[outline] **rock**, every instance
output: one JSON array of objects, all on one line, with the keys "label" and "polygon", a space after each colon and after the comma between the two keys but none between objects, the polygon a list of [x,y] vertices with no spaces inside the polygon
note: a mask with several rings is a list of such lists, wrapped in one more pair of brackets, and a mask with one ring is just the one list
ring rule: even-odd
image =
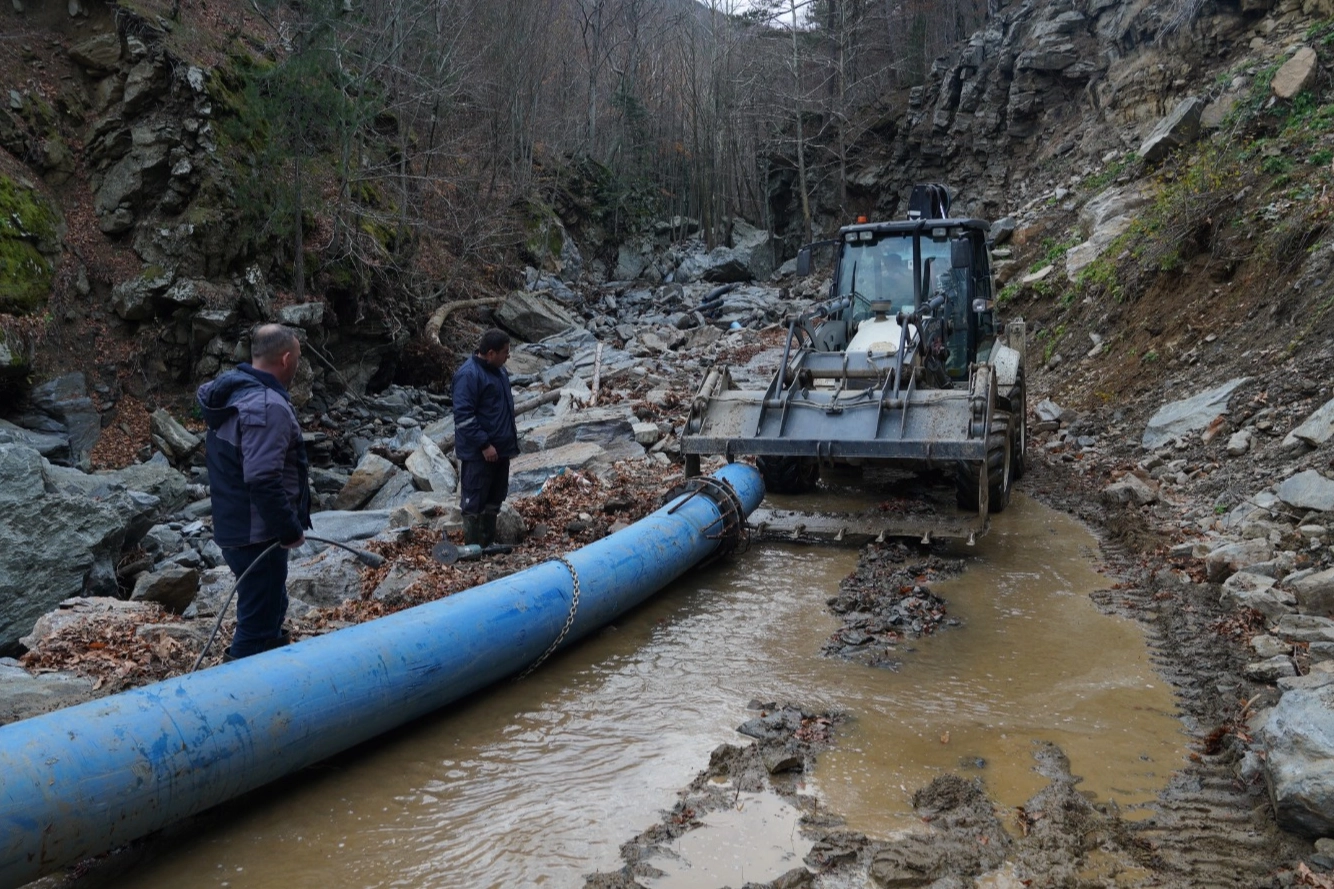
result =
[{"label": "rock", "polygon": [[[39,617],[61,601],[87,592],[112,593],[116,590],[115,563],[127,534],[128,515],[139,507],[127,493],[107,491],[104,500],[59,491],[47,492],[47,477],[42,458],[36,451],[19,445],[0,445],[0,651],[11,649]],[[147,521],[137,533],[142,534],[153,522]]]},{"label": "rock", "polygon": [[552,300],[532,292],[520,291],[510,294],[495,312],[497,322],[523,339],[533,342],[560,334],[572,327],[580,327],[580,322],[566,310]]},{"label": "rock", "polygon": [[1252,444],[1253,436],[1252,432],[1248,429],[1243,429],[1231,435],[1228,441],[1225,449],[1228,456],[1233,457],[1237,457],[1242,456],[1250,450]]},{"label": "rock", "polygon": [[396,468],[376,493],[365,505],[366,510],[391,510],[408,502],[417,491],[411,473]]},{"label": "rock", "polygon": [[31,675],[12,658],[0,658],[0,725],[5,724],[83,702],[93,697],[93,680],[71,673],[59,672]]},{"label": "rock", "polygon": [[1049,399],[1044,399],[1036,405],[1034,410],[1036,419],[1040,422],[1054,422],[1058,423],[1068,419],[1069,413],[1054,402]]},{"label": "rock", "polygon": [[300,560],[289,565],[288,582],[289,594],[312,606],[325,607],[338,605],[345,601],[361,598],[361,576],[359,564],[354,556],[336,547],[331,547],[317,558]]},{"label": "rock", "polygon": [[1021,279],[1020,283],[1024,285],[1030,285],[1041,281],[1048,277],[1054,270],[1054,266],[1047,265],[1042,268],[1026,275]]},{"label": "rock", "polygon": [[186,461],[203,442],[200,438],[187,430],[164,408],[158,408],[150,417],[150,427],[153,440],[168,457],[178,463]]},{"label": "rock", "polygon": [[277,321],[285,325],[306,330],[317,330],[323,325],[325,314],[325,305],[321,302],[311,302],[286,306],[277,311]]},{"label": "rock", "polygon": [[1141,438],[1141,446],[1146,450],[1152,450],[1190,433],[1205,429],[1215,418],[1225,411],[1231,394],[1249,379],[1244,377],[1234,379],[1220,386],[1188,398],[1165,405],[1158,410],[1149,421]]},{"label": "rock", "polygon": [[1133,220],[1128,216],[1117,216],[1103,222],[1087,240],[1067,251],[1065,255],[1066,278],[1073,283],[1078,281],[1081,272],[1099,258],[1115,240],[1121,236],[1132,224]]},{"label": "rock", "polygon": [[1310,674],[1281,677],[1275,683],[1282,693],[1297,690],[1312,690],[1334,685],[1334,672],[1317,672],[1313,670]]},{"label": "rock", "polygon": [[[313,513],[311,517],[313,528],[310,533],[320,537],[344,543],[369,539],[383,532],[389,526],[389,510],[340,511],[329,510]],[[294,552],[301,556],[307,556],[323,550],[327,545],[317,542],[309,542]]]},{"label": "rock", "polygon": [[762,752],[762,760],[767,771],[770,775],[802,771],[804,767],[803,757],[800,752],[779,748],[781,749],[767,749]]},{"label": "rock", "polygon": [[72,597],[58,603],[57,608],[44,614],[37,619],[30,633],[21,640],[22,645],[30,650],[39,649],[45,642],[65,628],[87,622],[101,622],[109,616],[129,617],[156,613],[156,606],[140,602],[131,602],[111,597]]},{"label": "rock", "polygon": [[354,471],[334,501],[334,509],[341,511],[358,509],[365,505],[385,484],[399,470],[392,462],[373,453],[367,452],[362,458]]},{"label": "rock", "polygon": [[1132,503],[1136,505],[1146,505],[1156,502],[1158,498],[1157,487],[1141,479],[1132,473],[1127,473],[1122,479],[1107,486],[1101,493],[1104,501],[1111,503]]},{"label": "rock", "polygon": [[1317,448],[1334,436],[1334,398],[1324,404],[1309,416],[1286,436],[1282,443],[1285,448],[1290,448],[1301,442]]},{"label": "rock", "polygon": [[619,281],[632,281],[638,278],[649,265],[652,259],[652,245],[650,240],[638,238],[623,243],[618,247],[617,262],[614,274],[615,279]]},{"label": "rock", "polygon": [[101,433],[101,416],[87,394],[85,376],[77,372],[60,376],[34,387],[28,398],[35,408],[63,425],[69,436],[70,464],[85,469],[89,466],[88,458]]},{"label": "rock", "polygon": [[1334,482],[1315,470],[1306,470],[1290,477],[1278,485],[1275,492],[1282,502],[1297,509],[1312,510],[1327,512],[1334,512]]},{"label": "rock", "polygon": [[1273,555],[1273,547],[1265,540],[1246,540],[1222,545],[1207,554],[1204,561],[1208,578],[1211,582],[1222,582],[1235,573],[1249,566],[1269,560]]},{"label": "rock", "polygon": [[25,429],[5,420],[0,420],[0,444],[16,444],[35,450],[43,457],[53,462],[68,463],[69,453],[69,440],[67,435],[51,432],[42,432]]},{"label": "rock", "polygon": [[1291,656],[1293,645],[1273,636],[1265,634],[1250,639],[1250,646],[1255,653],[1262,658],[1270,658],[1278,656]]},{"label": "rock", "polygon": [[1284,63],[1274,75],[1271,84],[1271,91],[1276,98],[1290,100],[1311,87],[1314,83],[1319,71],[1319,60],[1314,49],[1308,46],[1303,46],[1298,49],[1288,61]]},{"label": "rock", "polygon": [[508,501],[502,504],[497,520],[496,542],[502,544],[517,545],[523,542],[528,534],[528,528],[524,519]]},{"label": "rock", "polygon": [[543,422],[539,425],[527,426],[520,430],[521,448],[526,452],[537,450],[547,450],[577,442],[590,442],[604,447],[633,438],[632,422],[623,409],[595,408],[570,413],[565,416]]},{"label": "rock", "polygon": [[453,465],[430,437],[424,434],[420,436],[418,448],[407,458],[406,469],[412,476],[414,484],[418,490],[447,494],[455,492],[458,486],[458,477]]},{"label": "rock", "polygon": [[1079,211],[1078,221],[1082,231],[1087,238],[1110,221],[1119,217],[1131,217],[1134,211],[1148,204],[1153,200],[1154,191],[1145,184],[1137,182],[1121,187],[1115,187],[1105,190],[1089,200]]},{"label": "rock", "polygon": [[1274,628],[1274,633],[1280,637],[1298,642],[1316,643],[1323,642],[1334,642],[1334,620],[1316,615],[1290,614],[1281,617]]},{"label": "rock", "polygon": [[1283,677],[1291,677],[1297,675],[1296,667],[1290,657],[1279,655],[1266,660],[1246,665],[1243,671],[1247,678],[1253,681],[1271,683]]},{"label": "rock", "polygon": [[1199,137],[1201,116],[1206,102],[1198,97],[1192,96],[1181,101],[1174,110],[1158,124],[1139,148],[1138,153],[1147,163],[1156,163],[1173,150],[1193,142]]},{"label": "rock", "polygon": [[1302,578],[1287,584],[1295,596],[1297,607],[1300,613],[1334,618],[1334,567]]},{"label": "rock", "polygon": [[750,279],[757,281],[767,281],[775,269],[773,240],[768,230],[758,229],[739,219],[733,219],[732,250],[738,261],[745,266]]},{"label": "rock", "polygon": [[156,312],[156,298],[166,292],[173,282],[172,274],[159,268],[150,267],[138,276],[120,282],[113,287],[111,299],[112,309],[123,319],[129,321],[143,321],[153,318]]},{"label": "rock", "polygon": [[1274,621],[1291,611],[1291,605],[1296,604],[1290,595],[1274,588],[1275,582],[1273,578],[1248,571],[1238,571],[1223,581],[1219,604],[1229,609],[1251,608],[1262,613],[1269,621]]},{"label": "rock", "polygon": [[405,595],[411,587],[424,577],[425,573],[419,570],[407,568],[399,564],[394,564],[383,579],[372,592],[370,598],[376,601],[386,602],[392,605],[400,605],[404,603]]},{"label": "rock", "polygon": [[568,470],[583,469],[602,455],[603,449],[596,444],[584,441],[572,443],[533,453],[522,454],[510,463],[510,484],[511,496],[523,496],[538,493],[547,479]]},{"label": "rock", "polygon": [[1265,776],[1279,826],[1283,829],[1309,837],[1324,837],[1334,835],[1334,769],[1329,768],[1334,759],[1334,685],[1311,690],[1294,690],[1283,694],[1261,730],[1260,737],[1266,749]]},{"label": "rock", "polygon": [[684,284],[699,281],[720,283],[741,282],[751,280],[752,276],[749,266],[750,256],[741,257],[731,248],[719,246],[706,253],[693,253],[685,257],[673,273],[672,280],[677,283]]},{"label": "rock", "polygon": [[199,588],[199,573],[195,568],[174,567],[159,571],[147,572],[139,576],[130,597],[131,601],[156,602],[172,613],[182,614],[194,600]]},{"label": "rock", "polygon": [[661,431],[656,423],[650,423],[642,422],[632,424],[632,433],[636,442],[645,447],[650,447],[655,444],[661,439],[662,435]]},{"label": "rock", "polygon": [[112,71],[119,65],[122,49],[120,39],[117,33],[113,30],[92,37],[71,46],[68,52],[70,59],[76,63],[97,72]]},{"label": "rock", "polygon": [[[189,485],[184,475],[165,462],[149,462],[135,464],[116,470],[102,470],[88,477],[97,485],[118,484],[132,492],[141,492],[157,498],[159,513],[165,515],[177,512],[190,500]],[[130,543],[137,541],[139,537],[131,535]],[[145,525],[140,534],[144,533],[149,525]]]}]

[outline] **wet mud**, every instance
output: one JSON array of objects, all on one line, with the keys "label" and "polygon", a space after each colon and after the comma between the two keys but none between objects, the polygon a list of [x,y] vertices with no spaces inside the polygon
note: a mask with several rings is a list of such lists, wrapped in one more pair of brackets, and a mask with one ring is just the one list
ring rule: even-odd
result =
[{"label": "wet mud", "polygon": [[914,639],[934,633],[943,626],[957,626],[959,621],[948,616],[946,601],[931,592],[929,585],[938,580],[958,575],[965,565],[961,560],[941,558],[904,543],[891,542],[866,546],[855,571],[841,582],[839,594],[828,601],[829,609],[843,620],[843,626],[833,634],[823,648],[825,654],[890,669],[898,669],[905,648]]},{"label": "wet mud", "polygon": [[[764,882],[745,882],[747,889],[861,886],[888,887],[1257,887],[1330,886],[1329,875],[1307,866],[1314,853],[1309,843],[1278,830],[1261,777],[1243,766],[1248,715],[1263,703],[1240,678],[1247,630],[1221,611],[1209,586],[1179,581],[1162,569],[1161,540],[1132,515],[1102,509],[1091,486],[1039,457],[1033,460],[1025,489],[1038,500],[1080,518],[1100,536],[1107,587],[1091,597],[1101,612],[1133,619],[1145,630],[1155,670],[1171,684],[1191,753],[1152,805],[1128,813],[1084,790],[1061,747],[1047,741],[1034,746],[1034,768],[1047,785],[1018,807],[999,805],[967,763],[916,790],[911,801],[920,826],[880,839],[846,829],[841,815],[824,809],[800,780],[822,753],[837,743],[845,716],[808,714],[795,705],[782,710],[787,736],[766,735],[747,746],[722,745],[661,821],[622,846],[622,870],[589,877],[584,889],[622,889],[650,885],[658,873],[648,861],[672,839],[701,826],[703,814],[728,806],[738,788],[776,793],[802,812],[799,829],[812,845],[800,865]],[[867,547],[857,567],[827,604],[844,622],[823,648],[823,654],[893,668],[910,648],[911,639],[951,625],[947,602],[930,591],[931,582],[958,574],[963,564],[902,543]],[[800,729],[814,721],[826,729],[815,739],[802,738]],[[785,768],[769,770],[780,750]]]}]

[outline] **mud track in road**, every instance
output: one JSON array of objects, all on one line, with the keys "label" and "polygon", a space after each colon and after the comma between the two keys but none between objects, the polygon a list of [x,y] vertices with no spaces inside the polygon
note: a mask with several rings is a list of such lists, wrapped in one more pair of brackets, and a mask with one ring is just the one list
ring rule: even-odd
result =
[{"label": "mud track in road", "polygon": [[[1327,874],[1312,874],[1303,863],[1312,853],[1311,844],[1278,830],[1261,776],[1241,767],[1248,709],[1263,703],[1264,691],[1243,680],[1244,647],[1252,629],[1219,609],[1215,586],[1188,582],[1163,568],[1166,544],[1137,514],[1101,506],[1095,479],[1037,454],[1022,487],[1036,499],[1082,519],[1101,536],[1109,587],[1093,595],[1102,611],[1134,619],[1144,627],[1156,670],[1172,684],[1190,749],[1189,760],[1160,795],[1152,818],[1124,820],[1114,806],[1085,798],[1062,750],[1048,743],[1035,751],[1036,769],[1050,784],[1015,811],[989,800],[981,781],[945,774],[914,794],[913,806],[927,827],[920,833],[888,842],[842,829],[840,819],[800,792],[799,776],[836,736],[767,738],[745,747],[723,745],[663,820],[623,846],[624,867],[616,873],[590,876],[585,889],[628,889],[655,872],[644,862],[655,850],[696,825],[706,812],[728,805],[728,793],[716,790],[718,781],[748,789],[768,788],[804,812],[801,829],[816,843],[805,864],[767,883],[746,883],[747,889],[789,889],[822,886],[964,887],[1000,867],[1003,885],[1046,886],[1279,887],[1330,885]],[[864,640],[867,628],[903,597],[929,603],[935,597],[911,579],[933,556],[890,547],[868,547],[858,568],[829,604],[846,619],[825,654],[856,657],[856,649],[884,649],[884,637]],[[778,774],[767,773],[776,748],[791,756]],[[878,603],[865,592],[877,583],[895,587]],[[835,725],[839,718],[802,713],[802,726],[820,719]]]}]

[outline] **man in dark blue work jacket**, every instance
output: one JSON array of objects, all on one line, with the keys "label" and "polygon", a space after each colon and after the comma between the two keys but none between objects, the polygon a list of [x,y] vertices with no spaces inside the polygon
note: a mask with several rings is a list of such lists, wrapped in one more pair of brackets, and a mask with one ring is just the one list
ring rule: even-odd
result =
[{"label": "man in dark blue work jacket", "polygon": [[246,657],[285,644],[288,636],[281,630],[288,604],[286,589],[288,551],[305,543],[304,530],[311,527],[307,456],[302,435],[287,389],[295,378],[301,354],[300,342],[291,328],[267,323],[255,329],[251,341],[251,364],[244,363],[199,388],[197,396],[207,424],[206,451],[215,539],[231,571],[241,580],[237,586],[237,626],[227,659]]},{"label": "man in dark blue work jacket", "polygon": [[461,465],[460,491],[465,543],[489,547],[495,541],[498,512],[508,492],[510,459],[519,455],[518,435],[509,376],[504,367],[510,353],[510,337],[500,329],[490,329],[482,335],[476,352],[455,373],[452,384],[453,412],[455,423],[455,451]]}]

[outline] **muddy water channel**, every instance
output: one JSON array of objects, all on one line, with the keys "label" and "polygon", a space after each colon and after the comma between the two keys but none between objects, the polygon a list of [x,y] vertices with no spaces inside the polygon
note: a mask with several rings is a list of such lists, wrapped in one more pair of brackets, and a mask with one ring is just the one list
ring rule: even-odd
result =
[{"label": "muddy water channel", "polygon": [[[824,604],[859,558],[855,549],[764,545],[686,578],[616,625],[554,658],[527,680],[504,683],[446,711],[228,807],[121,878],[123,887],[454,887],[581,886],[585,874],[619,868],[618,846],[660,819],[719,743],[748,743],[733,728],[754,715],[746,704],[755,698],[847,713],[834,750],[824,754],[805,788],[857,830],[880,836],[911,826],[910,793],[944,771],[981,776],[998,803],[1017,806],[1045,782],[1033,770],[1033,742],[1054,741],[1066,749],[1083,791],[1130,808],[1150,800],[1184,756],[1168,688],[1152,673],[1138,627],[1098,612],[1086,594],[1108,583],[1095,572],[1096,541],[1071,519],[1018,497],[978,546],[950,551],[969,562],[964,575],[934,588],[962,624],[904,646],[897,672],[820,657],[820,646],[838,625]],[[754,817],[713,818],[681,852],[692,867],[653,883],[662,886],[717,886],[770,879],[799,864],[803,850],[792,812],[775,799],[757,798],[737,807]]]}]

